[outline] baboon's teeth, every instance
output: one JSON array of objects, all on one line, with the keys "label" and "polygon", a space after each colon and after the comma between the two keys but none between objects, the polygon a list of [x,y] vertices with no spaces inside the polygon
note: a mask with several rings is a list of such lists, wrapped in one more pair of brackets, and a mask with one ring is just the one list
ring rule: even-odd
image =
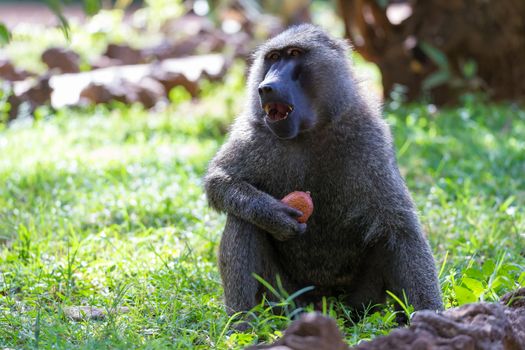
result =
[{"label": "baboon's teeth", "polygon": [[275,102],[271,102],[263,105],[263,109],[268,117],[269,118],[274,121],[278,121],[281,120],[286,119],[293,110],[293,106],[285,103]]}]

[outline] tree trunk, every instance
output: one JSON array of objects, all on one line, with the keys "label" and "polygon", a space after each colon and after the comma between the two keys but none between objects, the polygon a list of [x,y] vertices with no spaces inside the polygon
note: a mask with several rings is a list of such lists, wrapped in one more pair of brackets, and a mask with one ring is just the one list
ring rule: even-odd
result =
[{"label": "tree trunk", "polygon": [[492,99],[524,99],[525,92],[525,0],[339,0],[339,11],[345,22],[346,34],[351,40],[355,48],[364,58],[377,64],[382,74],[385,96],[389,95],[396,83],[407,87],[406,95],[411,100],[420,97],[422,93],[428,93],[436,103],[454,102],[460,92],[485,90]]}]

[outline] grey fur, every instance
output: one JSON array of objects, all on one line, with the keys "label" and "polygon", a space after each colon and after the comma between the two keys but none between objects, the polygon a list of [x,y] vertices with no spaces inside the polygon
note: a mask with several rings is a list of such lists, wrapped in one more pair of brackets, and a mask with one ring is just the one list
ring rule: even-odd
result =
[{"label": "grey fur", "polygon": [[[442,309],[442,304],[434,261],[429,246],[424,237],[409,193],[398,169],[388,127],[381,117],[381,113],[360,90],[347,59],[348,46],[313,25],[302,25],[290,29],[267,42],[257,51],[248,81],[248,103],[243,114],[236,119],[227,141],[210,163],[205,180],[205,187],[210,206],[228,215],[219,251],[219,266],[224,287],[226,307],[229,313],[249,310],[260,302],[265,289],[251,276],[255,272],[274,285],[277,273],[290,293],[312,284],[317,289],[309,295],[314,299],[322,295],[345,295],[347,304],[353,307],[384,302],[387,289],[400,296],[405,292],[415,309]],[[264,78],[263,57],[268,52],[285,46],[305,48],[308,58],[304,68],[309,74],[308,92],[318,116],[315,126],[290,140],[281,140],[274,136],[262,122],[264,115],[258,99],[257,86]],[[294,190],[310,191],[316,209],[306,225],[297,223],[294,217],[298,214],[278,200]]]}]

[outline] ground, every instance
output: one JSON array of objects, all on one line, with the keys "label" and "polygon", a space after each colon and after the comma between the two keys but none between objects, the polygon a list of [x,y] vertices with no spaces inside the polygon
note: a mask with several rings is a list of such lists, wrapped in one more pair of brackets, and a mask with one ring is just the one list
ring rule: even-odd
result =
[{"label": "ground", "polygon": [[[174,95],[173,103],[165,112],[144,111],[141,107],[119,105],[72,110],[38,109],[36,120],[19,120],[0,131],[0,347],[5,348],[238,348],[257,341],[268,341],[277,338],[295,312],[293,301],[288,300],[285,316],[272,315],[265,304],[256,310],[253,328],[243,333],[234,333],[224,309],[221,284],[216,261],[217,248],[225,219],[208,208],[203,191],[202,177],[208,162],[223,141],[226,127],[242,106],[244,67],[236,65],[224,84],[206,84],[201,101],[189,101],[184,93]],[[424,103],[407,105],[395,100],[385,105],[385,117],[392,128],[401,170],[414,197],[425,230],[434,252],[445,304],[449,307],[480,300],[494,301],[505,293],[525,284],[525,109],[512,104],[487,104],[480,97],[465,96],[459,108],[440,109]],[[335,300],[326,300],[323,311],[336,317],[350,345],[389,332],[394,325],[393,301],[378,312],[366,316],[358,323],[351,322],[346,308]],[[65,313],[69,306],[92,305],[110,312],[105,320],[72,321]],[[128,314],[118,311],[120,307],[130,308]]]}]

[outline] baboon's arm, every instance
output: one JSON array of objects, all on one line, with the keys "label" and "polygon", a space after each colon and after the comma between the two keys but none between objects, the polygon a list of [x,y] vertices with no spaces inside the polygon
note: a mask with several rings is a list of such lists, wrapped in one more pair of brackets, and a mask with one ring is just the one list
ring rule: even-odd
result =
[{"label": "baboon's arm", "polygon": [[[306,230],[306,225],[298,223],[295,218],[301,216],[301,212],[288,206],[264,192],[259,190],[247,180],[254,175],[249,174],[250,164],[244,161],[242,149],[233,150],[231,144],[225,146],[211,162],[205,180],[205,188],[210,206],[218,211],[225,212],[255,225],[272,234],[276,239],[285,240],[302,233]],[[236,153],[236,157],[231,156]]]}]

